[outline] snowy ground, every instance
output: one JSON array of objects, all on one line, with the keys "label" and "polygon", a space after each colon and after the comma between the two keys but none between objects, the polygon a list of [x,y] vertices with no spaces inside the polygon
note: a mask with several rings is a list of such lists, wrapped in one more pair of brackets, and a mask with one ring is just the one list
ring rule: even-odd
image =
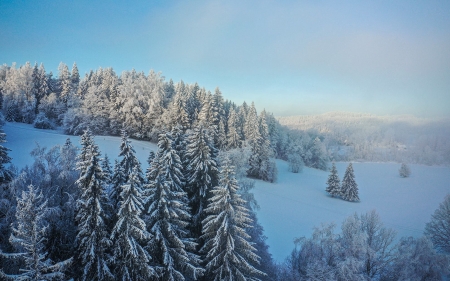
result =
[{"label": "snowy ground", "polygon": [[[304,167],[303,173],[295,174],[288,172],[287,162],[277,160],[278,176],[278,182],[274,184],[258,181],[254,190],[255,196],[261,208],[258,213],[259,220],[264,227],[271,253],[276,260],[281,261],[288,256],[294,247],[293,239],[304,236],[309,237],[312,233],[314,227],[324,223],[334,222],[337,226],[337,232],[340,232],[341,222],[350,215],[356,213],[363,213],[375,209],[386,226],[395,229],[397,233],[397,238],[404,236],[422,236],[425,224],[430,220],[431,215],[443,200],[446,194],[450,193],[450,167],[410,165],[412,175],[408,178],[402,178],[397,174],[401,164],[389,163],[353,163],[356,181],[358,185],[361,202],[356,203],[330,197],[325,192],[326,183],[329,172]],[[342,180],[347,163],[336,163],[340,179]]]},{"label": "snowy ground", "polygon": [[[255,196],[261,208],[258,212],[258,218],[264,227],[271,253],[277,261],[281,261],[289,255],[294,246],[293,238],[304,236],[310,236],[314,227],[324,223],[335,222],[339,228],[343,219],[356,212],[361,213],[376,209],[386,226],[393,228],[398,232],[397,238],[404,236],[418,236],[422,235],[425,224],[446,194],[450,193],[450,167],[410,165],[412,173],[410,178],[400,178],[398,174],[399,164],[389,163],[354,163],[355,178],[359,186],[361,202],[357,203],[348,202],[327,196],[324,190],[328,172],[307,168],[298,174],[288,172],[287,163],[283,161],[277,161],[277,166],[279,173],[277,183],[273,184],[260,181],[256,181]],[[33,159],[29,154],[37,142],[42,146],[51,147],[58,144],[64,144],[65,140],[70,137],[73,143],[79,146],[79,137],[63,135],[61,132],[49,130],[38,130],[29,125],[18,123],[6,123],[3,128],[7,136],[7,141],[4,145],[13,150],[8,153],[13,159],[13,164],[20,168],[32,163]],[[97,136],[95,140],[103,154],[107,153],[112,163],[119,153],[120,137]],[[156,151],[156,145],[148,142],[132,140],[132,144],[137,152],[137,156],[145,169],[147,165],[146,161],[150,150]],[[342,180],[347,163],[337,163],[337,169]]]}]

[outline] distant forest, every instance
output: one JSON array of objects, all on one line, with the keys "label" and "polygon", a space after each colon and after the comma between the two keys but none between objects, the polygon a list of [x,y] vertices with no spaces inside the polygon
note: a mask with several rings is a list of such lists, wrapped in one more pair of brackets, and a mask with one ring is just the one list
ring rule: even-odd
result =
[{"label": "distant forest", "polygon": [[336,161],[378,161],[382,162],[389,161],[414,163],[430,165],[450,165],[450,119],[435,119],[401,115],[397,116],[379,116],[364,114],[335,112],[320,115],[281,117],[277,118],[281,124],[291,129],[319,135],[328,152],[329,157]]},{"label": "distant forest", "polygon": [[179,124],[184,133],[200,125],[210,131],[217,149],[225,150],[246,147],[250,147],[260,168],[251,169],[250,176],[272,181],[275,167],[271,158],[287,159],[295,155],[296,160],[307,166],[325,170],[329,157],[319,134],[293,131],[281,126],[274,116],[264,110],[258,114],[254,103],[237,105],[231,101],[224,99],[218,87],[213,93],[201,87],[197,83],[189,85],[182,81],[175,83],[171,80],[167,81],[161,74],[151,71],[147,74],[133,70],[127,71],[118,76],[112,68],[92,70],[81,79],[75,62],[71,71],[65,63],[60,63],[58,76],[46,72],[43,63],[39,66],[28,63],[19,67],[4,65],[0,66],[0,81],[1,107],[6,121],[32,123],[38,128],[49,128],[62,127],[67,134],[81,135],[88,126],[94,135],[120,135],[120,130],[125,130],[130,137],[156,142],[159,134],[170,131],[175,125]]}]

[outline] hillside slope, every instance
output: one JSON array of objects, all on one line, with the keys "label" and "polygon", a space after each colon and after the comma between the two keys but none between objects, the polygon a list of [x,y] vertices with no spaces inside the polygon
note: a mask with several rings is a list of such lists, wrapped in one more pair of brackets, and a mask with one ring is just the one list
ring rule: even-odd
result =
[{"label": "hillside slope", "polygon": [[[294,246],[293,239],[302,236],[310,236],[314,226],[318,226],[322,223],[335,222],[339,228],[342,220],[355,212],[361,213],[376,209],[387,226],[395,229],[398,233],[397,238],[404,236],[421,236],[425,225],[446,194],[450,192],[450,167],[443,167],[416,165],[411,165],[412,174],[410,178],[400,178],[398,174],[399,164],[389,163],[354,163],[355,177],[359,186],[361,202],[357,203],[348,202],[327,196],[324,190],[328,172],[307,168],[298,174],[289,173],[286,161],[277,160],[277,166],[279,173],[277,183],[272,183],[257,181],[254,190],[255,196],[261,208],[258,212],[258,217],[265,230],[271,252],[276,260],[281,261],[290,253]],[[30,125],[19,123],[6,123],[3,128],[7,136],[7,141],[4,145],[12,150],[8,154],[13,158],[12,163],[20,168],[33,162],[30,152],[38,142],[41,147],[51,147],[58,144],[64,144],[65,140],[69,137],[75,145],[79,146],[79,137],[63,135],[61,132],[49,130],[37,130]],[[98,136],[94,138],[103,155],[107,153],[113,163],[119,152],[120,137]],[[156,152],[156,145],[149,142],[132,140],[132,144],[137,152],[137,156],[145,169],[147,165],[146,160],[151,149]],[[347,163],[337,163],[340,178],[342,179]]]}]

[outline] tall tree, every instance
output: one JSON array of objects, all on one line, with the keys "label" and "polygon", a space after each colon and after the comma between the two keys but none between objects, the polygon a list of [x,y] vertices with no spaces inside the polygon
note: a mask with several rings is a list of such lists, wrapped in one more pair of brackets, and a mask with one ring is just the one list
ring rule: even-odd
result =
[{"label": "tall tree", "polygon": [[345,172],[344,177],[342,181],[341,192],[341,196],[344,200],[351,201],[359,201],[358,188],[357,184],[355,180],[354,172],[353,168],[352,163],[350,163],[347,168]]},{"label": "tall tree", "polygon": [[252,221],[249,217],[249,212],[245,205],[245,201],[240,196],[237,192],[239,187],[234,175],[234,168],[230,165],[230,161],[226,160],[220,172],[220,180],[219,185],[213,188],[211,192],[213,196],[209,199],[208,206],[205,210],[208,216],[203,221],[203,233],[202,238],[206,241],[201,251],[205,256],[204,260],[207,280],[257,280],[265,274],[251,265],[251,263],[259,263],[259,257],[256,253],[256,250],[249,241],[251,237],[248,234],[245,229],[251,226]]},{"label": "tall tree", "polygon": [[72,261],[71,259],[54,264],[50,259],[47,259],[47,254],[45,251],[45,245],[47,225],[45,217],[48,210],[47,205],[40,190],[29,184],[27,191],[23,191],[21,198],[17,201],[16,218],[16,223],[12,230],[10,241],[19,252],[8,254],[0,252],[1,255],[7,258],[23,259],[25,265],[20,269],[21,273],[14,275],[9,275],[0,270],[0,276],[6,279],[19,280],[62,280],[65,276],[64,272],[68,267]]},{"label": "tall tree", "polygon": [[3,129],[0,128],[0,185],[1,184],[7,183],[11,181],[13,177],[13,173],[3,165],[7,164],[11,162],[11,157],[8,156],[8,151],[10,151],[11,150],[7,148],[2,145],[1,144],[6,142],[6,135],[3,130]]},{"label": "tall tree", "polygon": [[232,107],[230,110],[227,127],[228,125],[227,142],[227,148],[230,149],[237,148],[241,146],[241,137],[238,132],[237,125],[238,127],[238,123],[237,116],[235,111]]},{"label": "tall tree", "polygon": [[120,206],[117,216],[117,221],[112,231],[111,238],[114,241],[112,262],[115,269],[114,273],[117,280],[130,281],[135,281],[148,280],[157,276],[157,272],[154,267],[149,264],[152,259],[150,255],[144,247],[152,236],[146,229],[146,225],[142,218],[142,213],[144,209],[142,197],[142,187],[138,168],[134,167],[127,182],[122,187]]},{"label": "tall tree", "polygon": [[160,135],[157,156],[153,161],[151,176],[149,180],[148,189],[149,195],[147,199],[150,204],[148,211],[148,217],[147,224],[153,236],[148,245],[155,262],[161,265],[162,269],[161,276],[163,280],[185,280],[185,275],[190,274],[195,280],[202,271],[198,266],[199,262],[199,258],[194,254],[196,244],[193,239],[189,238],[188,226],[190,222],[190,215],[187,195],[183,190],[184,181],[182,170],[182,164],[170,135],[166,133]]},{"label": "tall tree", "polygon": [[107,253],[112,244],[107,229],[107,221],[105,209],[107,202],[104,184],[104,175],[100,165],[98,146],[93,141],[89,143],[84,143],[89,147],[83,147],[83,151],[87,151],[87,161],[82,161],[79,166],[82,170],[80,174],[80,178],[76,181],[80,191],[80,198],[77,200],[78,210],[76,217],[78,224],[77,239],[76,237],[78,257],[81,264],[81,280],[104,280],[113,279],[113,276],[108,266],[107,262],[109,258]]},{"label": "tall tree", "polygon": [[71,81],[71,76],[67,65],[62,62],[61,62],[58,67],[59,74],[58,78],[59,90],[59,96],[65,105],[67,105],[67,102],[70,96],[72,82]]},{"label": "tall tree", "polygon": [[335,163],[333,162],[329,177],[328,176],[326,192],[330,194],[332,197],[336,197],[341,195],[341,189],[340,180],[337,171]]},{"label": "tall tree", "polygon": [[187,187],[194,220],[193,227],[193,232],[196,237],[200,236],[201,230],[201,222],[204,217],[203,211],[207,204],[208,193],[211,188],[216,185],[218,181],[217,156],[217,151],[214,146],[209,131],[198,125],[188,136],[187,143],[186,158],[187,168]]}]

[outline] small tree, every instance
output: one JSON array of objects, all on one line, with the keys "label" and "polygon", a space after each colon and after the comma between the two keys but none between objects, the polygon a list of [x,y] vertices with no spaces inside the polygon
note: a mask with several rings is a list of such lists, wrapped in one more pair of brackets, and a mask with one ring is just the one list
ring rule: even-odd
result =
[{"label": "small tree", "polygon": [[351,163],[350,163],[347,168],[342,182],[341,192],[341,196],[344,200],[349,201],[359,201],[358,188],[356,181],[355,183],[355,178],[353,168]]},{"label": "small tree", "polygon": [[297,173],[301,172],[304,166],[304,163],[302,158],[301,155],[297,154],[292,154],[288,156],[289,171],[290,171],[293,173]]},{"label": "small tree", "polygon": [[330,174],[327,181],[327,185],[326,192],[330,194],[332,197],[336,197],[340,195],[341,193],[340,180],[338,176],[337,170],[334,161],[332,164],[332,168],[330,172]]},{"label": "small tree", "polygon": [[448,254],[450,254],[450,194],[445,197],[443,202],[441,203],[432,216],[431,221],[426,224],[425,231],[425,235],[428,236],[433,243],[435,247]]},{"label": "small tree", "polygon": [[411,173],[409,166],[404,163],[402,163],[400,169],[399,168],[399,173],[400,177],[405,178],[409,177]]}]

